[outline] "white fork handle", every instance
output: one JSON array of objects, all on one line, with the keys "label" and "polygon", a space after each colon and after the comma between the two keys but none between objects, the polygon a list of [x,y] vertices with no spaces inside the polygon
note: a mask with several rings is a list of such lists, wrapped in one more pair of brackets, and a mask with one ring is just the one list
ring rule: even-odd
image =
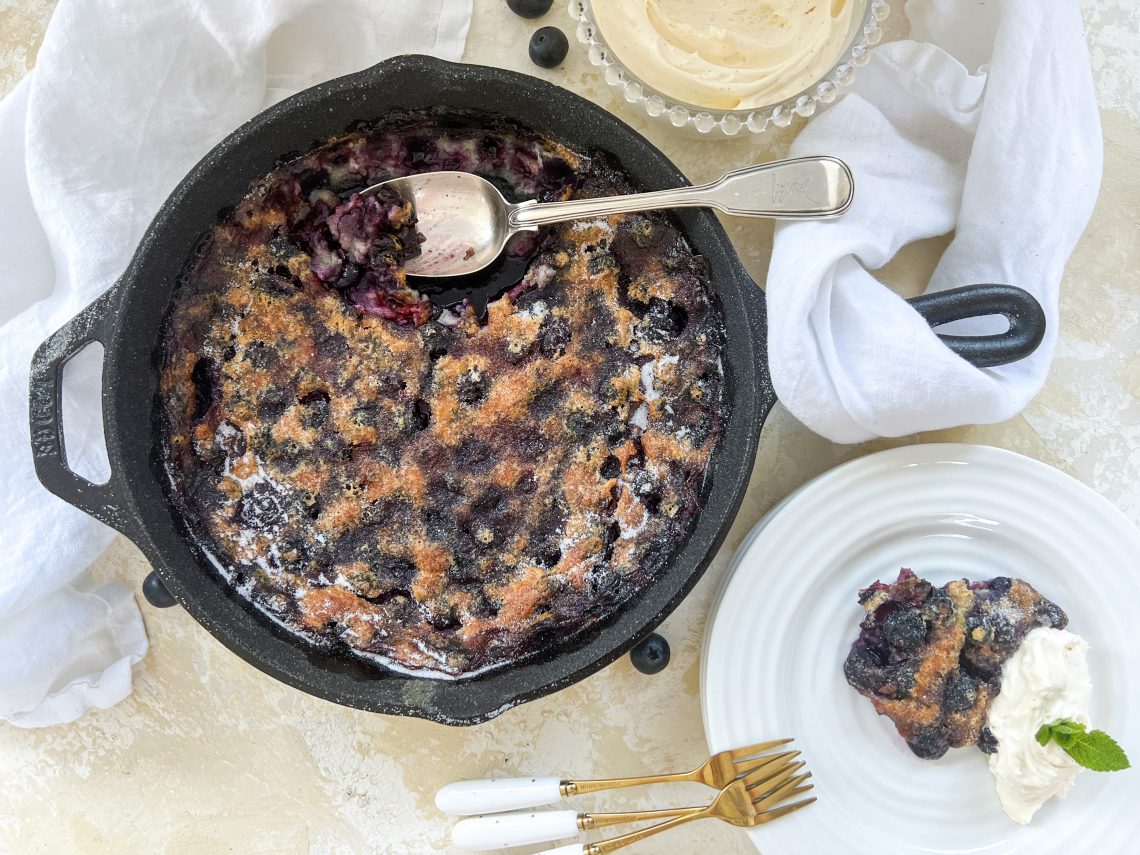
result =
[{"label": "white fork handle", "polygon": [[444,813],[455,816],[471,816],[515,810],[554,803],[561,798],[560,786],[562,781],[556,777],[538,777],[477,780],[452,783],[439,790],[436,796],[436,805]]},{"label": "white fork handle", "polygon": [[535,855],[586,855],[586,850],[584,845],[580,844],[572,844],[541,852]]},{"label": "white fork handle", "polygon": [[506,848],[574,837],[579,833],[577,812],[571,810],[560,810],[525,813],[511,813],[472,817],[458,821],[452,831],[453,844],[461,848],[475,850],[486,850]]}]

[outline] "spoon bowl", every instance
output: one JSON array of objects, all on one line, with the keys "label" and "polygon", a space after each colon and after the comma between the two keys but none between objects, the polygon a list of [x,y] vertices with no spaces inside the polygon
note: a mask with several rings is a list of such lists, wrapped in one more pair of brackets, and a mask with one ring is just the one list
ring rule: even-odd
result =
[{"label": "spoon bowl", "polygon": [[854,182],[848,165],[833,157],[807,157],[762,164],[731,172],[708,184],[644,193],[543,203],[532,200],[510,204],[493,184],[475,174],[455,171],[431,172],[391,179],[360,191],[366,195],[386,186],[413,203],[417,218],[417,229],[423,236],[420,255],[407,261],[404,268],[409,275],[432,278],[463,276],[483,270],[499,257],[509,239],[520,231],[534,231],[541,225],[570,220],[669,207],[711,207],[731,215],[788,219],[822,219],[841,215],[853,201]]},{"label": "spoon bowl", "polygon": [[368,188],[361,193],[371,193],[382,187],[388,187],[413,203],[417,218],[417,229],[424,237],[420,254],[405,263],[407,274],[435,278],[467,275],[483,269],[496,260],[513,232],[506,220],[510,205],[492,183],[472,173],[453,171],[442,171],[399,177]]}]

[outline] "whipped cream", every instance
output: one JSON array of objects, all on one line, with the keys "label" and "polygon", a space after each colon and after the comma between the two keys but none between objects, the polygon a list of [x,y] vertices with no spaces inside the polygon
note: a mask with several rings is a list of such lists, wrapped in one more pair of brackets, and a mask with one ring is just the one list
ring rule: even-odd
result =
[{"label": "whipped cream", "polygon": [[866,0],[723,0],[700,4],[691,0],[602,0],[591,5],[601,35],[622,63],[649,85],[677,100],[714,109],[747,109],[769,105],[795,95],[823,77],[837,61],[848,41],[854,5],[862,8]]},{"label": "whipped cream", "polygon": [[1081,767],[1053,742],[1041,747],[1035,737],[1040,727],[1060,719],[1069,719],[1088,725],[1091,688],[1087,659],[1088,644],[1083,638],[1068,631],[1050,628],[1038,628],[1031,631],[1003,667],[1000,692],[991,704],[987,724],[998,741],[998,752],[990,756],[989,764],[1003,809],[1016,823],[1027,824],[1046,801],[1053,797],[1062,798],[1068,793]]}]

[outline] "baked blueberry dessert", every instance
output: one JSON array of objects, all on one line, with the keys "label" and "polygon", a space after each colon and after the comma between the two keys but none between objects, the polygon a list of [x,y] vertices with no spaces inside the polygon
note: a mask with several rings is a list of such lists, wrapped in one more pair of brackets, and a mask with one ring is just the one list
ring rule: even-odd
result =
[{"label": "baked blueberry dessert", "polygon": [[171,499],[187,530],[230,585],[270,618],[307,641],[429,676],[465,676],[569,643],[585,629],[612,616],[658,576],[692,529],[729,407],[722,364],[723,320],[702,260],[665,215],[632,214],[560,225],[513,242],[486,307],[416,291],[401,264],[420,250],[413,209],[395,194],[361,197],[356,191],[391,177],[442,169],[474,172],[494,182],[511,201],[612,195],[636,190],[619,165],[600,152],[580,152],[500,118],[460,110],[392,114],[285,161],[220,218],[186,266],[168,313],[160,356],[160,434]]},{"label": "baked blueberry dessert", "polygon": [[975,744],[988,754],[997,750],[997,742],[985,726],[991,701],[999,693],[1002,667],[1030,631],[1038,627],[1064,628],[1069,620],[1063,611],[1023,580],[1004,577],[973,583],[961,578],[938,588],[904,567],[890,586],[878,581],[860,591],[859,600],[867,614],[843,667],[848,683],[871,702],[879,714],[888,716],[913,752],[924,760],[941,757],[950,748]]}]

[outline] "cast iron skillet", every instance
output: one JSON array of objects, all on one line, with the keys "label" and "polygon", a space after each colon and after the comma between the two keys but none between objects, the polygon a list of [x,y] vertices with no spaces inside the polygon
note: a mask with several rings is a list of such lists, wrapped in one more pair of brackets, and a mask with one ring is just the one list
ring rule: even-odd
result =
[{"label": "cast iron skillet", "polygon": [[[613,662],[660,622],[695,585],[731,526],[751,472],[761,427],[776,400],[768,376],[764,294],[747,275],[721,226],[708,210],[687,210],[675,214],[694,248],[707,259],[727,324],[726,377],[734,408],[711,464],[707,499],[691,537],[656,582],[605,625],[593,627],[575,644],[469,680],[449,681],[411,677],[300,643],[230,591],[184,535],[164,492],[164,477],[156,454],[155,407],[159,329],[180,269],[200,236],[215,223],[218,211],[243,196],[251,182],[272,170],[278,156],[339,133],[355,121],[378,118],[391,109],[442,106],[466,107],[504,114],[583,151],[600,147],[615,155],[638,184],[649,190],[688,183],[679,170],[638,134],[603,109],[567,91],[531,77],[498,69],[454,64],[419,56],[404,56],[302,92],[249,121],[212,150],[177,187],[152,222],[121,280],[41,345],[33,361],[30,392],[33,455],[39,479],[52,492],[133,539],[156,569],[144,587],[157,605],[168,593],[227,647],[265,673],[316,696],[371,711],[417,716],[451,724],[472,724],[490,719],[509,707],[558,690]],[[1009,332],[984,338],[945,338],[947,345],[976,365],[999,365],[1031,354],[1044,334],[1044,315],[1028,293],[1008,286],[984,285],[923,297],[911,302],[934,325],[965,316],[1000,314],[1009,319]],[[92,484],[67,468],[61,421],[61,370],[69,358],[95,340],[104,344],[103,414],[112,475],[106,484]]]}]

